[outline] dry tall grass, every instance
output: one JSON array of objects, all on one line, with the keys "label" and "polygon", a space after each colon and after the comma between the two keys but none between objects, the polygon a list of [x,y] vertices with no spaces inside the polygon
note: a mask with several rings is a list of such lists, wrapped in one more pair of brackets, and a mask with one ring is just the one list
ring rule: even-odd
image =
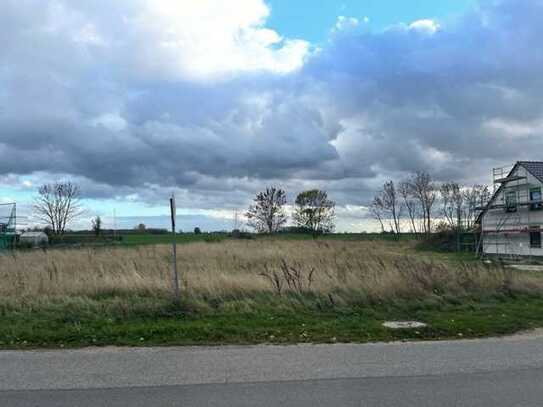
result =
[{"label": "dry tall grass", "polygon": [[[539,278],[475,262],[461,263],[442,260],[414,252],[407,244],[378,242],[310,241],[257,240],[253,241],[229,241],[221,243],[197,243],[178,246],[178,266],[182,274],[183,284],[192,299],[201,301],[220,300],[248,300],[259,294],[266,293],[276,296],[284,296],[290,293],[312,294],[343,304],[385,300],[397,298],[421,298],[438,294],[456,296],[501,292],[505,290],[517,292],[543,292],[543,283]],[[170,247],[166,246],[146,246],[138,248],[110,248],[21,252],[0,257],[0,297],[7,302],[33,301],[48,298],[86,296],[91,297],[108,294],[121,294],[168,295],[171,287]]]}]

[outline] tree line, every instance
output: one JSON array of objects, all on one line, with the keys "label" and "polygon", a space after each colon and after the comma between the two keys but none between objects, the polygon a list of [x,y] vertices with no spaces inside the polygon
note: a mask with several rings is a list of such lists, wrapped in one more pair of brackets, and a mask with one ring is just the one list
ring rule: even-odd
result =
[{"label": "tree line", "polygon": [[[452,181],[439,184],[433,181],[429,173],[422,171],[396,183],[392,180],[386,181],[381,189],[377,192],[370,206],[370,212],[378,222],[383,232],[388,231],[398,234],[407,231],[414,233],[428,234],[437,229],[446,229],[458,231],[468,231],[473,229],[479,212],[478,208],[484,206],[490,198],[490,192],[488,186],[479,184],[468,186]],[[435,218],[440,221],[434,226]]]},{"label": "tree line", "polygon": [[[391,232],[397,234],[405,232],[428,234],[439,228],[446,228],[458,231],[473,229],[478,212],[477,208],[485,205],[490,196],[489,188],[485,185],[466,186],[456,182],[435,183],[429,173],[421,171],[401,181],[387,180],[376,194],[369,207],[370,213],[378,222],[382,232]],[[83,214],[80,199],[80,188],[69,181],[42,185],[38,190],[38,195],[34,203],[34,210],[38,218],[45,223],[54,235],[63,235],[68,224]],[[328,198],[327,191],[313,189],[299,193],[294,201],[293,222],[296,227],[314,234],[329,233],[335,229],[335,202]],[[285,190],[272,186],[257,194],[245,214],[248,225],[260,233],[276,233],[285,227],[288,221],[288,216],[286,211],[287,199]],[[98,236],[101,232],[102,224],[100,216],[92,220],[92,229]],[[438,223],[434,225],[437,218]]]},{"label": "tree line", "polygon": [[[67,225],[84,213],[81,204],[81,192],[79,187],[71,182],[59,182],[51,184],[45,184],[38,188],[38,194],[33,207],[35,215],[39,220],[48,225],[47,229],[51,234],[60,236],[65,233]],[[335,226],[335,202],[328,198],[327,192],[316,189],[300,192],[295,199],[295,210],[292,217],[296,226],[316,234],[325,233],[333,231]],[[257,194],[246,213],[248,224],[260,233],[274,233],[280,230],[286,225],[288,218],[285,207],[287,203],[286,193],[282,188],[270,187],[264,191]],[[102,219],[98,216],[92,219],[92,230],[98,237],[102,230]],[[137,230],[145,230],[145,224],[139,224]],[[200,228],[195,228],[195,233],[200,233]]]},{"label": "tree line", "polygon": [[[316,189],[312,189],[299,193],[296,198],[294,204],[294,211],[292,217],[294,224],[298,227],[311,232],[315,235],[332,232],[335,227],[335,202],[329,199],[326,191]],[[269,187],[264,191],[257,193],[252,205],[250,205],[245,215],[248,221],[247,224],[260,233],[275,233],[281,230],[288,223],[288,216],[286,212],[287,199],[285,190],[274,187]]]}]

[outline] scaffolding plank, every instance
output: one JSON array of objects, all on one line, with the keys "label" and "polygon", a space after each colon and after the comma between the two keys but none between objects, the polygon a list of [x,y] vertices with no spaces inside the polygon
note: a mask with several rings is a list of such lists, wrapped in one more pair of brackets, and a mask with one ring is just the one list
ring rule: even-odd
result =
[{"label": "scaffolding plank", "polygon": [[512,176],[508,177],[500,178],[494,180],[494,183],[503,183],[520,180],[524,179],[528,179],[527,178],[526,176]]}]

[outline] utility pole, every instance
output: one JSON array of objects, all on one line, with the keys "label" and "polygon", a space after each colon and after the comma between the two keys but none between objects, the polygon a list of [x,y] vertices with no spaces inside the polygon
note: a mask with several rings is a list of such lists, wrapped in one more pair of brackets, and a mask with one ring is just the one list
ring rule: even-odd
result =
[{"label": "utility pole", "polygon": [[172,240],[173,274],[173,278],[175,301],[178,304],[180,304],[180,293],[178,272],[177,267],[176,244],[176,227],[175,223],[176,219],[176,209],[175,196],[176,195],[172,194],[170,201],[171,222],[172,232]]},{"label": "utility pole", "polygon": [[238,213],[238,209],[235,209],[234,212],[234,221],[233,230],[239,229],[239,222]]}]

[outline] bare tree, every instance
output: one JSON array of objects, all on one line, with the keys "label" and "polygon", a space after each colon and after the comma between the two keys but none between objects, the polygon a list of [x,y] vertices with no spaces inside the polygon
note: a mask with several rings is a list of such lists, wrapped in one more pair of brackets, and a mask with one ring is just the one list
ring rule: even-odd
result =
[{"label": "bare tree", "polygon": [[431,176],[426,172],[422,171],[415,174],[410,181],[410,183],[412,194],[418,201],[421,209],[423,220],[423,230],[425,234],[430,234],[432,230],[432,209],[437,197],[437,192],[434,184],[432,181]]},{"label": "bare tree", "polygon": [[465,213],[465,196],[463,192],[462,187],[459,183],[453,182],[442,183],[440,191],[442,206],[442,214],[451,229],[459,231],[462,230]]},{"label": "bare tree", "polygon": [[254,204],[249,207],[246,216],[248,220],[248,225],[252,227],[259,233],[272,233],[276,232],[287,223],[287,216],[284,207],[286,203],[286,194],[284,190],[275,187],[271,187],[262,192],[258,193],[254,200]]},{"label": "bare tree", "polygon": [[310,229],[315,237],[318,233],[325,233],[333,231],[335,218],[335,202],[328,199],[327,192],[315,189],[302,192],[297,197],[295,203],[296,207],[293,217],[298,226]]},{"label": "bare tree", "polygon": [[389,220],[391,228],[398,236],[401,232],[401,217],[403,209],[403,202],[399,200],[399,197],[394,183],[392,180],[385,182],[382,189],[375,197],[373,201],[375,208],[380,215],[384,215],[385,218]]},{"label": "bare tree", "polygon": [[473,228],[477,217],[480,212],[480,208],[485,206],[491,196],[487,185],[475,185],[472,187],[466,187],[454,182],[449,182],[441,185],[440,190],[442,205],[442,213],[448,225],[451,229],[464,230],[469,230]]},{"label": "bare tree", "polygon": [[83,214],[80,202],[80,191],[78,186],[70,182],[58,182],[53,184],[44,184],[38,190],[38,196],[35,201],[34,206],[34,210],[38,218],[49,226],[51,231],[55,235],[63,235],[67,225]]},{"label": "bare tree", "polygon": [[398,186],[398,192],[403,202],[404,207],[407,209],[407,212],[411,226],[412,233],[418,233],[417,223],[417,219],[419,215],[419,207],[416,198],[413,196],[411,184],[407,181],[402,181]]},{"label": "bare tree", "polygon": [[381,232],[385,232],[384,222],[383,222],[385,214],[384,213],[382,202],[376,197],[375,197],[370,205],[369,209],[374,218],[378,221],[381,227]]},{"label": "bare tree", "polygon": [[491,196],[490,191],[487,185],[483,185],[477,184],[470,188],[468,188],[464,191],[465,209],[466,212],[465,217],[465,228],[468,230],[472,229],[474,226],[478,216],[481,211],[479,208],[485,207],[489,200]]}]

